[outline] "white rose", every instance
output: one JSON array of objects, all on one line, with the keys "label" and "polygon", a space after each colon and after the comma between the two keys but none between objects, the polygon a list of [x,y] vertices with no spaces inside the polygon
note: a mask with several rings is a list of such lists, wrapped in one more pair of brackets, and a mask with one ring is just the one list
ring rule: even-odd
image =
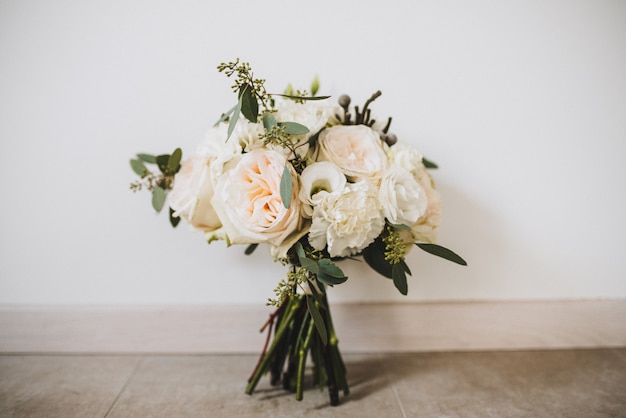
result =
[{"label": "white rose", "polygon": [[331,257],[342,257],[355,255],[372,243],[382,232],[385,222],[377,196],[377,189],[365,180],[357,183],[347,184],[343,191],[326,194],[324,199],[314,208],[311,228],[309,234],[309,243],[315,248],[322,251],[326,246]]},{"label": "white rose", "polygon": [[423,188],[408,171],[397,164],[393,164],[390,168],[385,171],[381,183],[378,197],[383,209],[384,216],[393,224],[410,226],[416,223],[419,218],[425,213],[428,204],[426,193]]},{"label": "white rose", "polygon": [[[232,161],[215,186],[215,192],[211,203],[222,221],[224,231],[229,244],[266,243],[276,246],[284,246],[286,241],[293,243],[307,232],[300,215],[302,203],[298,200],[299,182],[296,172],[283,155],[275,151],[262,149],[255,149],[249,153],[243,154],[238,161]],[[291,206],[286,209],[280,195],[280,183],[284,167],[287,162],[293,181]]]},{"label": "white rose", "polygon": [[325,129],[320,134],[318,142],[319,152],[318,161],[330,161],[336,164],[349,180],[355,182],[366,179],[379,179],[389,164],[379,134],[365,125],[340,125]]},{"label": "white rose", "polygon": [[413,147],[402,142],[397,142],[396,144],[388,148],[388,152],[389,160],[415,175],[416,176],[419,169],[423,166],[422,162],[423,156]]},{"label": "white rose", "polygon": [[324,161],[311,164],[304,169],[300,176],[301,182],[301,186],[299,194],[299,198],[304,204],[304,212],[306,216],[311,217],[315,206],[319,204],[326,194],[336,192],[340,192],[345,186],[347,181],[345,176],[334,163]]},{"label": "white rose", "polygon": [[417,169],[417,180],[425,192],[428,204],[425,213],[411,227],[412,235],[416,242],[425,242],[432,243],[436,242],[437,236],[437,232],[441,219],[441,198],[439,193],[435,190],[433,181],[423,164]]}]

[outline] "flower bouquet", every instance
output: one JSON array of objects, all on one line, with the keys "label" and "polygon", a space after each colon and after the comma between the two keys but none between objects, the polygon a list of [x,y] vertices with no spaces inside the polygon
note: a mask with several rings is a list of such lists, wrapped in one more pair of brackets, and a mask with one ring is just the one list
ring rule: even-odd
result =
[{"label": "flower bouquet", "polygon": [[311,359],[313,382],[321,388],[327,387],[331,405],[339,404],[339,393],[348,394],[349,388],[327,297],[327,288],[343,283],[348,279],[337,264],[340,260],[360,256],[376,272],[391,280],[400,293],[407,294],[407,275],[412,274],[404,258],[414,245],[427,252],[465,266],[465,261],[455,253],[435,243],[440,216],[440,197],[427,170],[437,166],[390,132],[391,117],[381,122],[372,117],[370,106],[382,93],[376,91],[361,107],[352,105],[350,97],[344,94],[335,101],[326,96],[317,96],[318,82],[314,80],[309,92],[289,88],[282,94],[271,94],[266,91],[263,80],[254,78],[250,65],[238,60],[218,65],[218,70],[234,80],[233,89],[237,96],[236,104],[220,117],[193,154],[183,161],[180,147],[170,154],[152,155],[140,153],[129,163],[140,179],[131,184],[131,190],[147,189],[151,192],[153,209],[160,211],[168,204],[170,222],[175,227],[182,218],[195,229],[205,232],[207,243],[222,239],[227,245],[246,244],[245,254],[251,254],[259,244],[266,244],[274,260],[289,266],[285,278],[279,282],[267,304],[275,308],[260,331],[267,331],[266,343],[248,381],[246,393],[252,394],[262,376],[269,373],[272,386],[281,384],[301,401],[307,360]]}]

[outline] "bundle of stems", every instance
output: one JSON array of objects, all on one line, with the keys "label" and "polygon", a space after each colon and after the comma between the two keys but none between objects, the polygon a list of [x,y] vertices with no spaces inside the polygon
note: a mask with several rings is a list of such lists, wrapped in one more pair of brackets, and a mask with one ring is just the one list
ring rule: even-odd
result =
[{"label": "bundle of stems", "polygon": [[[303,399],[306,362],[309,356],[312,362],[312,382],[322,390],[327,386],[331,405],[335,406],[339,404],[339,392],[342,391],[345,397],[350,392],[346,378],[346,369],[338,345],[324,286],[319,284],[319,299],[305,294],[291,294],[272,314],[260,331],[267,331],[267,338],[258,362],[248,381],[246,393],[252,395],[261,377],[266,374],[270,373],[270,382],[273,386],[282,384],[284,389],[294,393],[297,400]],[[307,304],[316,304],[328,335],[325,343],[317,328]]]}]

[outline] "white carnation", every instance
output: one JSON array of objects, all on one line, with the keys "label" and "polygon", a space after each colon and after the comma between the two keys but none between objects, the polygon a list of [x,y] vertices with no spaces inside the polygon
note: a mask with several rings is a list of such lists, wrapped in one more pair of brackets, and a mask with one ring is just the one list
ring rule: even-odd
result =
[{"label": "white carnation", "polygon": [[314,208],[311,227],[309,235],[309,242],[314,248],[321,250],[326,247],[331,257],[343,257],[357,254],[374,241],[382,232],[385,223],[380,204],[377,198],[377,189],[367,181],[360,182],[346,185],[341,192],[337,192],[326,194],[324,199]]}]

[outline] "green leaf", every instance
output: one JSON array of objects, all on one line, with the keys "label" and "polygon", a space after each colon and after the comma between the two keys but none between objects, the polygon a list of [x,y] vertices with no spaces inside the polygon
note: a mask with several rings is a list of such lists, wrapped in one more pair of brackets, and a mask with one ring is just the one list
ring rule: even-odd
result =
[{"label": "green leaf", "polygon": [[310,259],[306,257],[299,256],[299,261],[301,266],[310,272],[317,275],[319,272],[319,268],[318,263],[314,260]]},{"label": "green leaf", "polygon": [[392,266],[385,258],[385,246],[381,239],[377,238],[374,242],[364,249],[362,253],[364,259],[371,268],[381,275],[390,279],[392,278]]},{"label": "green leaf", "polygon": [[273,127],[277,126],[278,124],[274,116],[269,112],[265,112],[263,115],[262,119],[264,127],[267,132],[271,131]]},{"label": "green leaf", "polygon": [[458,255],[452,251],[444,247],[440,246],[436,244],[420,243],[416,243],[417,246],[423,250],[429,253],[443,258],[447,260],[451,261],[460,265],[466,266],[467,262],[462,258]]},{"label": "green leaf", "polygon": [[164,155],[160,155],[155,158],[156,163],[159,168],[160,171],[165,174],[167,170],[169,160],[170,156],[166,154],[162,154]]},{"label": "green leaf", "polygon": [[347,278],[341,269],[330,259],[325,258],[318,261],[319,268],[321,272],[332,277],[343,279],[347,279]]},{"label": "green leaf", "polygon": [[241,113],[250,121],[257,124],[258,116],[258,103],[256,98],[253,92],[253,88],[249,84],[245,84],[240,87],[239,97],[242,103],[241,108]]},{"label": "green leaf", "polygon": [[286,162],[284,168],[280,183],[280,194],[284,207],[288,209],[290,207],[292,198],[292,177],[291,173],[289,169],[289,162]]},{"label": "green leaf", "polygon": [[130,162],[131,167],[134,172],[138,175],[142,177],[148,172],[148,171],[144,164],[142,160],[136,159],[131,159]]},{"label": "green leaf", "polygon": [[438,167],[439,166],[435,163],[423,157],[422,160],[422,161],[424,165],[427,169],[437,169]]},{"label": "green leaf", "polygon": [[318,281],[325,284],[332,286],[340,284],[345,282],[348,278],[346,277],[338,278],[327,274],[321,271],[316,275]]},{"label": "green leaf", "polygon": [[237,123],[240,113],[242,105],[242,101],[241,98],[240,98],[235,106],[232,117],[231,118],[229,122],[229,124],[227,132],[227,137],[226,142],[229,139]]},{"label": "green leaf", "polygon": [[294,246],[295,250],[298,257],[305,257],[304,249],[301,243],[300,242],[296,242],[296,243]]},{"label": "green leaf", "polygon": [[180,148],[176,148],[169,158],[167,163],[170,173],[176,173],[179,171],[180,167],[180,162],[182,158],[182,151]]},{"label": "green leaf", "polygon": [[170,223],[175,229],[180,222],[181,218],[173,215],[175,211],[170,207],[169,210],[169,217]]},{"label": "green leaf", "polygon": [[320,336],[322,343],[326,346],[328,342],[328,335],[324,321],[322,316],[314,300],[311,296],[306,296],[307,303],[307,307],[312,319],[313,319],[316,328]]},{"label": "green leaf", "polygon": [[246,249],[244,253],[246,254],[244,255],[250,255],[255,251],[259,244],[255,244],[250,244]]},{"label": "green leaf", "polygon": [[302,135],[310,132],[308,128],[305,126],[301,124],[294,122],[280,122],[279,125],[285,127],[285,133],[291,135]]},{"label": "green leaf", "polygon": [[225,113],[223,113],[219,120],[213,125],[216,126],[221,123],[225,121],[229,118],[231,114],[233,114],[238,105],[237,103],[235,106],[234,106]]},{"label": "green leaf", "polygon": [[139,159],[147,163],[154,164],[156,164],[156,157],[152,155],[143,153],[138,153],[137,156]]},{"label": "green leaf", "polygon": [[296,100],[310,100],[308,101],[322,100],[330,98],[332,96],[305,96],[307,97],[284,94],[273,94],[274,96],[278,96]]},{"label": "green leaf", "polygon": [[315,300],[315,301],[319,307],[323,309],[327,309],[318,290],[317,289],[316,285],[313,283],[309,283],[309,290],[311,291],[311,295]]},{"label": "green leaf", "polygon": [[162,209],[165,203],[166,199],[166,193],[161,187],[157,186],[153,189],[152,194],[152,205],[154,209],[159,213]]},{"label": "green leaf", "polygon": [[408,287],[406,275],[404,268],[401,264],[396,264],[392,266],[392,275],[394,286],[399,290],[402,295],[407,295],[408,291]]},{"label": "green leaf", "polygon": [[313,80],[311,84],[311,95],[315,97],[319,89],[320,84],[319,81],[319,77],[316,75]]}]

